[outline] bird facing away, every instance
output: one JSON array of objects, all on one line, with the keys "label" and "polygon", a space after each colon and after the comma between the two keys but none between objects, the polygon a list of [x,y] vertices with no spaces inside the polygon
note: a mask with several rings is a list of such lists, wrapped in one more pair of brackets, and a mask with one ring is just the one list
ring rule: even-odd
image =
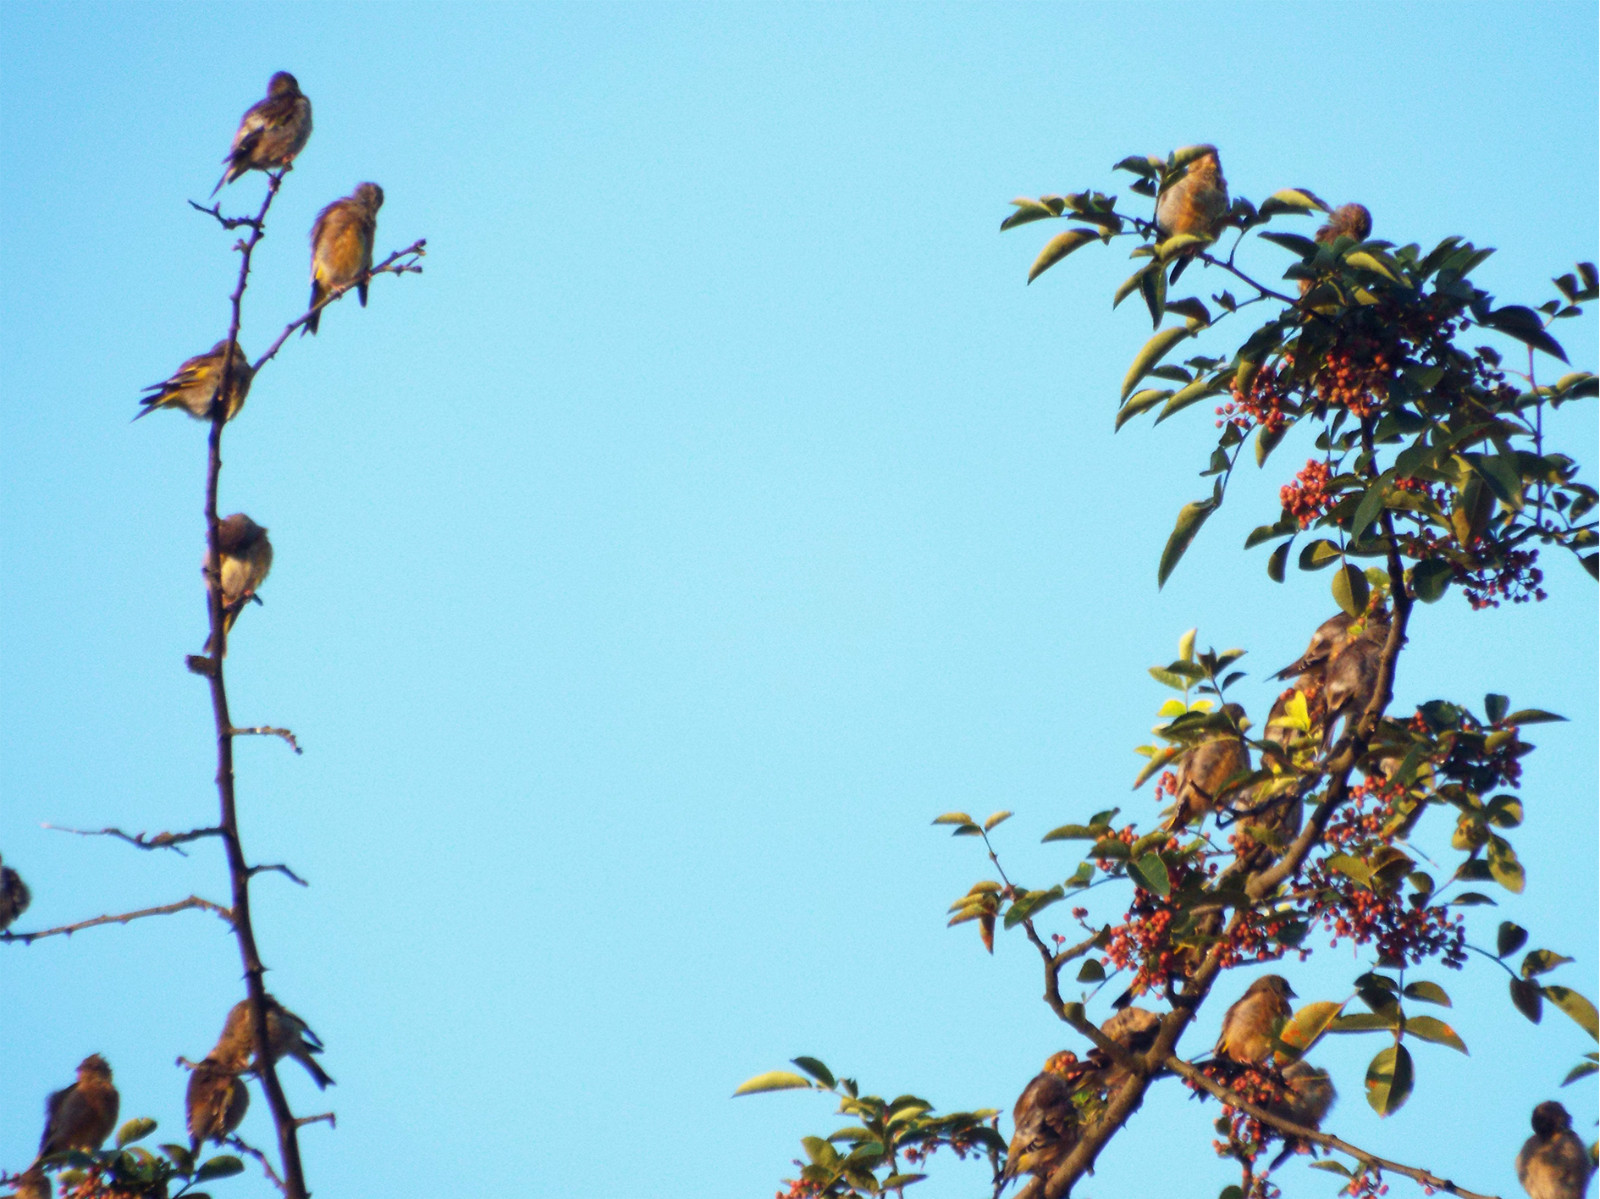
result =
[{"label": "bird facing away", "polygon": [[[1142,1055],[1152,1047],[1160,1030],[1160,1018],[1156,1013],[1136,1006],[1130,1006],[1115,1013],[1100,1025],[1100,1031],[1130,1055]],[[1103,1063],[1100,1082],[1108,1095],[1115,1093],[1128,1079],[1129,1073],[1097,1048],[1089,1056]]]},{"label": "bird facing away", "polygon": [[[1371,213],[1362,205],[1357,203],[1349,203],[1340,206],[1332,211],[1327,222],[1315,232],[1314,241],[1328,246],[1344,236],[1358,243],[1364,241],[1371,235],[1372,225]],[[1300,280],[1299,289],[1302,296],[1306,295],[1314,285],[1314,279],[1306,278]]]},{"label": "bird facing away", "polygon": [[[1336,1091],[1327,1072],[1300,1059],[1282,1071],[1287,1093],[1282,1101],[1262,1104],[1267,1111],[1313,1131],[1320,1131],[1321,1123],[1337,1098]],[[1276,1168],[1308,1144],[1294,1137],[1286,1137],[1284,1145],[1269,1167],[1269,1171]]]},{"label": "bird facing away", "polygon": [[1323,738],[1324,750],[1333,743],[1336,726],[1341,717],[1345,718],[1347,729],[1353,728],[1374,697],[1377,687],[1384,643],[1361,636],[1347,645],[1328,663],[1325,674],[1324,695],[1326,710]]},{"label": "bird facing away", "polygon": [[1175,151],[1173,159],[1178,166],[1164,178],[1156,203],[1156,224],[1163,238],[1190,234],[1209,239],[1216,236],[1219,222],[1229,209],[1229,198],[1216,147],[1209,145],[1199,145]]},{"label": "bird facing away", "polygon": [[[300,1017],[285,1008],[269,993],[266,997],[268,1043],[274,1063],[287,1055],[302,1064],[321,1090],[334,1081],[311,1056],[323,1052],[324,1045]],[[229,1011],[221,1037],[209,1056],[225,1063],[249,1062],[253,1056],[254,1032],[248,1000],[242,1000]]]},{"label": "bird facing away", "polygon": [[[1167,827],[1175,831],[1201,819],[1209,812],[1213,811],[1229,780],[1250,770],[1249,752],[1241,734],[1235,729],[1212,731],[1205,740],[1187,750],[1179,766],[1174,792],[1176,807]],[[1227,703],[1221,711],[1236,724],[1245,715],[1242,706]]]},{"label": "bird facing away", "polygon": [[[377,215],[384,201],[383,189],[374,183],[360,183],[350,196],[334,201],[319,213],[312,227],[311,292],[310,307],[314,309],[332,291],[355,283],[360,304],[367,306],[368,281],[356,282],[371,268]],[[317,334],[321,314],[320,310],[311,313],[301,333]]]},{"label": "bird facing away", "polygon": [[77,1068],[77,1082],[50,1095],[46,1103],[46,1124],[40,1143],[39,1158],[69,1150],[92,1152],[99,1149],[115,1126],[120,1100],[118,1092],[112,1082],[112,1071],[104,1059],[96,1053],[84,1059]]},{"label": "bird facing away", "polygon": [[1242,1064],[1262,1063],[1270,1060],[1273,1052],[1272,1034],[1279,1021],[1290,1016],[1291,1010],[1288,1000],[1296,996],[1287,980],[1280,975],[1268,974],[1253,981],[1242,996],[1225,1013],[1219,1038],[1215,1048],[1215,1055]]},{"label": "bird facing away", "polygon": [[1534,1133],[1525,1143],[1516,1160],[1516,1170],[1519,1181],[1531,1199],[1581,1199],[1593,1172],[1588,1153],[1579,1137],[1571,1131],[1571,1117],[1560,1102],[1545,1101],[1534,1109],[1531,1121]]},{"label": "bird facing away", "polygon": [[31,902],[31,892],[20,876],[14,869],[5,866],[0,861],[0,931],[4,931],[27,909]]},{"label": "bird facing away", "polygon": [[1307,650],[1293,662],[1269,677],[1279,680],[1286,680],[1300,676],[1320,676],[1328,662],[1342,649],[1356,639],[1363,638],[1381,643],[1387,638],[1389,626],[1386,612],[1375,612],[1367,615],[1359,622],[1348,614],[1341,612],[1322,623],[1313,634]]},{"label": "bird facing away", "polygon": [[311,102],[301,92],[293,74],[281,71],[271,77],[266,98],[252,106],[244,115],[235,134],[229,154],[224,159],[225,171],[211,194],[253,169],[265,171],[288,166],[304,147],[312,131]]},{"label": "bird facing away", "polygon": [[[208,1140],[220,1144],[241,1124],[249,1104],[249,1090],[233,1068],[215,1058],[207,1057],[191,1073],[186,1094],[187,1123],[192,1153],[198,1153],[200,1145]],[[242,1068],[246,1062],[239,1061],[236,1068]]]},{"label": "bird facing away", "polygon": [[[179,407],[200,421],[213,419],[213,400],[217,397],[227,343],[225,338],[204,353],[186,360],[174,375],[165,381],[145,388],[148,393],[139,400],[146,407],[133,419],[138,419],[161,407]],[[253,371],[243,349],[235,341],[226,390],[227,420],[233,419],[242,407],[253,379]]]},{"label": "bird facing away", "polygon": [[1014,1134],[1009,1144],[1003,1178],[1013,1179],[1027,1173],[1044,1178],[1070,1153],[1077,1143],[1080,1131],[1079,1111],[1073,1099],[1078,1083],[1059,1071],[1072,1071],[1080,1065],[1072,1053],[1053,1055],[1043,1071],[1029,1083],[1017,1101],[1013,1110]]},{"label": "bird facing away", "polygon": [[[221,557],[221,579],[224,633],[230,632],[244,606],[256,596],[256,592],[271,570],[273,550],[265,528],[258,525],[243,513],[234,513],[220,521],[218,531],[218,547]],[[209,638],[205,653],[214,655],[216,648]],[[209,563],[209,550],[203,558],[203,571]]]}]

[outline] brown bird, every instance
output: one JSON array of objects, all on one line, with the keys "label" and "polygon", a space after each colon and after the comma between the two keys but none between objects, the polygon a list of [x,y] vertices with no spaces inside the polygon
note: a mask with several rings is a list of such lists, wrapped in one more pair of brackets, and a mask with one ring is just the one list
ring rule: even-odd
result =
[{"label": "brown bird", "polygon": [[[1287,1093],[1282,1101],[1267,1102],[1262,1105],[1267,1111],[1313,1131],[1320,1131],[1321,1123],[1338,1096],[1327,1072],[1301,1060],[1293,1063],[1284,1070],[1282,1075]],[[1277,1169],[1283,1162],[1309,1144],[1291,1136],[1286,1136],[1283,1148],[1270,1165],[1268,1171]]]},{"label": "brown bird", "polygon": [[15,1189],[9,1199],[51,1199],[51,1185],[48,1177],[41,1166],[36,1163],[27,1170],[16,1176],[14,1183]]},{"label": "brown bird", "polygon": [[1234,723],[1234,729],[1210,731],[1204,740],[1190,747],[1183,755],[1178,769],[1175,790],[1176,807],[1168,825],[1169,829],[1177,830],[1203,818],[1209,812],[1213,811],[1229,780],[1250,770],[1249,750],[1236,726],[1245,714],[1238,704],[1226,704],[1221,711]]},{"label": "brown bird", "polygon": [[46,1122],[38,1154],[40,1159],[69,1150],[98,1151],[115,1126],[120,1102],[119,1094],[112,1082],[112,1071],[104,1059],[96,1053],[84,1059],[77,1068],[77,1082],[50,1095],[46,1104]]},{"label": "brown bird", "polygon": [[1353,640],[1361,637],[1382,642],[1388,635],[1388,617],[1386,612],[1375,612],[1368,614],[1360,621],[1341,611],[1321,624],[1314,633],[1306,652],[1288,666],[1269,677],[1283,681],[1300,675],[1297,685],[1309,677],[1320,679],[1325,666],[1336,654]]},{"label": "brown bird", "polygon": [[1081,1065],[1073,1054],[1066,1052],[1052,1057],[1046,1064],[1046,1069],[1030,1082],[1016,1102],[1013,1113],[1014,1129],[1002,1178],[1013,1179],[1027,1173],[1044,1178],[1075,1148],[1081,1130],[1079,1110],[1072,1098],[1078,1089],[1078,1082],[1059,1071],[1073,1072]]},{"label": "brown bird", "polygon": [[[1313,239],[1320,244],[1332,244],[1342,236],[1357,242],[1363,242],[1371,235],[1372,219],[1370,212],[1362,204],[1349,203],[1332,210],[1327,222],[1317,230]],[[1316,281],[1308,278],[1300,280],[1299,289],[1302,296],[1308,293]]]},{"label": "brown bird", "polygon": [[244,115],[233,139],[230,152],[225,158],[226,170],[211,194],[215,195],[220,187],[237,179],[249,170],[269,171],[276,168],[288,167],[304,147],[312,131],[311,102],[301,92],[293,74],[281,71],[271,77],[266,98],[252,106]]},{"label": "brown bird", "polygon": [[1534,1109],[1531,1121],[1534,1133],[1525,1143],[1516,1160],[1516,1170],[1519,1181],[1531,1199],[1582,1199],[1593,1170],[1588,1152],[1577,1135],[1572,1132],[1570,1115],[1559,1102],[1545,1101]]},{"label": "brown bird", "polygon": [[1376,691],[1384,642],[1360,636],[1339,651],[1326,668],[1324,690],[1326,711],[1322,744],[1325,750],[1333,743],[1336,726],[1341,718],[1345,718],[1346,729],[1353,728],[1372,700]]},{"label": "brown bird", "polygon": [[1172,164],[1164,174],[1156,205],[1156,224],[1163,238],[1186,234],[1214,239],[1220,220],[1228,211],[1229,199],[1217,149],[1211,145],[1196,145],[1175,151],[1170,160]]},{"label": "brown bird", "polygon": [[0,931],[6,930],[31,904],[31,892],[20,876],[14,869],[3,865],[3,859],[0,859]]},{"label": "brown bird", "polygon": [[[221,557],[221,582],[223,606],[224,634],[229,633],[245,605],[256,597],[256,592],[269,573],[273,559],[273,550],[265,528],[258,525],[242,512],[230,515],[219,522],[218,547]],[[209,638],[205,650],[207,654],[215,654],[214,643]],[[210,560],[209,550],[203,559],[203,571]],[[222,652],[227,653],[225,640]]]},{"label": "brown bird", "polygon": [[[286,1056],[294,1058],[308,1071],[321,1090],[334,1082],[311,1055],[323,1053],[323,1043],[299,1016],[285,1008],[269,993],[266,999],[269,1048],[274,1062]],[[230,1010],[221,1037],[209,1056],[223,1063],[252,1061],[254,1046],[254,1032],[248,1000],[242,1000]]]},{"label": "brown bird", "polygon": [[[203,354],[187,359],[175,374],[166,381],[148,386],[143,390],[152,393],[139,398],[144,407],[135,420],[161,407],[180,407],[197,419],[210,420],[213,414],[213,403],[218,394],[224,356],[228,343],[225,338]],[[235,342],[226,391],[227,419],[232,420],[242,407],[253,379],[253,371],[243,349]]]},{"label": "brown bird", "polygon": [[1221,1032],[1214,1051],[1216,1056],[1242,1064],[1269,1062],[1274,1051],[1272,1034],[1279,1021],[1291,1015],[1288,999],[1296,997],[1287,980],[1280,975],[1270,974],[1256,979],[1224,1015]]},{"label": "brown bird", "polygon": [[[360,304],[366,307],[369,283],[361,278],[372,266],[377,213],[384,201],[383,189],[374,183],[360,183],[351,196],[334,201],[318,214],[311,232],[312,256],[312,285],[310,307],[314,309],[333,290],[355,284]],[[301,333],[317,334],[321,311],[312,312]]]},{"label": "brown bird", "polygon": [[[242,1122],[249,1104],[249,1092],[244,1082],[230,1065],[209,1056],[198,1064],[190,1076],[186,1094],[187,1122],[192,1153],[198,1153],[200,1145],[208,1140],[221,1144]],[[244,1068],[246,1059],[237,1062],[237,1068]]]},{"label": "brown bird", "polygon": [[[1160,1017],[1154,1012],[1133,1005],[1115,1013],[1100,1025],[1100,1031],[1129,1054],[1137,1056],[1146,1053],[1154,1044],[1160,1029]],[[1129,1073],[1100,1050],[1096,1049],[1090,1053],[1091,1060],[1097,1058],[1101,1064],[1100,1084],[1108,1095],[1118,1091],[1129,1077]]]}]

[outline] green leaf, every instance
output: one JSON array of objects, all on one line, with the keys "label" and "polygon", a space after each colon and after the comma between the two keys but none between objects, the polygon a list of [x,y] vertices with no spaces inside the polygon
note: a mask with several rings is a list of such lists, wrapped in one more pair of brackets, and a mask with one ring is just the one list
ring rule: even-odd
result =
[{"label": "green leaf", "polygon": [[793,1063],[827,1087],[831,1088],[836,1085],[836,1081],[830,1070],[818,1059],[806,1056],[794,1058]]},{"label": "green leaf", "polygon": [[1509,921],[1504,921],[1499,926],[1497,934],[1497,957],[1503,958],[1517,951],[1527,942],[1529,934],[1521,926]]},{"label": "green leaf", "polygon": [[1059,216],[1061,210],[1049,207],[1037,200],[1021,197],[1010,202],[1018,210],[1004,218],[999,229],[1003,231],[1025,224],[1044,219],[1053,219]]},{"label": "green leaf", "polygon": [[943,825],[961,825],[974,823],[971,816],[963,812],[951,812],[940,815],[932,822],[934,826]]},{"label": "green leaf", "polygon": [[1478,892],[1463,892],[1448,902],[1454,906],[1478,906],[1482,905],[1497,906],[1496,902],[1491,898]]},{"label": "green leaf", "polygon": [[1560,1085],[1564,1087],[1569,1084],[1582,1078],[1594,1074],[1600,1070],[1600,1065],[1593,1061],[1583,1061],[1571,1070]]},{"label": "green leaf", "polygon": [[1274,582],[1283,583],[1286,575],[1286,562],[1293,538],[1278,545],[1269,556],[1267,569],[1269,577]]},{"label": "green leaf", "polygon": [[1158,590],[1165,582],[1184,554],[1202,525],[1216,507],[1215,498],[1186,504],[1180,512],[1173,531],[1163,551],[1158,570]]},{"label": "green leaf", "polygon": [[1467,1047],[1456,1032],[1449,1025],[1434,1017],[1425,1015],[1406,1018],[1405,1026],[1406,1034],[1429,1042],[1442,1044],[1455,1049],[1464,1054],[1468,1053]]},{"label": "green leaf", "polygon": [[1513,1003],[1532,1023],[1539,1024],[1542,1014],[1542,990],[1538,985],[1521,978],[1512,978],[1509,983],[1510,994]]},{"label": "green leaf", "polygon": [[141,1117],[128,1120],[123,1124],[116,1134],[115,1143],[118,1150],[149,1135],[157,1126],[157,1122],[147,1117]]},{"label": "green leaf", "polygon": [[785,1071],[770,1071],[753,1077],[741,1084],[732,1094],[736,1097],[742,1095],[792,1089],[811,1089],[814,1085],[807,1079],[794,1073]]},{"label": "green leaf", "polygon": [[1300,570],[1311,571],[1320,569],[1342,559],[1343,553],[1335,543],[1324,538],[1319,538],[1310,542],[1302,549],[1299,559]]},{"label": "green leaf", "polygon": [[1344,611],[1353,617],[1358,617],[1365,612],[1369,596],[1369,585],[1363,572],[1347,561],[1332,577],[1332,593],[1335,600]]},{"label": "green leaf", "polygon": [[1146,274],[1150,272],[1163,269],[1159,263],[1151,262],[1143,266],[1120,285],[1114,294],[1113,305],[1114,310],[1133,291],[1140,287]]},{"label": "green leaf", "polygon": [[1258,212],[1261,217],[1267,217],[1281,212],[1302,213],[1309,213],[1318,209],[1326,210],[1327,206],[1308,190],[1291,188],[1277,191],[1260,205]]},{"label": "green leaf", "polygon": [[178,1172],[185,1175],[192,1173],[194,1157],[188,1147],[180,1144],[163,1143],[159,1147],[164,1154],[169,1158]]},{"label": "green leaf", "polygon": [[1303,258],[1307,258],[1316,253],[1318,245],[1314,240],[1299,234],[1276,232],[1264,232],[1258,235],[1262,239],[1287,249]]},{"label": "green leaf", "polygon": [[1427,981],[1419,981],[1407,985],[1404,989],[1404,995],[1409,998],[1446,1007],[1451,1007],[1452,1003],[1446,992],[1438,984]]},{"label": "green leaf", "polygon": [[1334,1021],[1342,1012],[1344,1004],[1327,1001],[1314,1001],[1301,1007],[1284,1026],[1279,1038],[1303,1055],[1327,1032]]},{"label": "green leaf", "polygon": [[1519,726],[1531,724],[1555,722],[1565,722],[1569,718],[1538,709],[1525,709],[1509,714],[1506,718],[1506,724],[1514,726]]},{"label": "green leaf", "polygon": [[1125,377],[1120,397],[1125,399],[1133,392],[1134,388],[1157,363],[1177,344],[1191,335],[1190,330],[1180,325],[1158,331],[1136,355]]},{"label": "green leaf", "polygon": [[1352,1172],[1346,1167],[1337,1161],[1325,1159],[1309,1163],[1310,1168],[1322,1170],[1339,1175],[1346,1178],[1353,1178]]},{"label": "green leaf", "polygon": [[1377,520],[1384,509],[1388,490],[1387,482],[1380,478],[1368,486],[1349,523],[1348,530],[1352,538],[1359,538],[1373,522]]},{"label": "green leaf", "polygon": [[200,1165],[194,1176],[196,1182],[236,1175],[244,1172],[244,1164],[241,1159],[233,1155],[221,1154],[208,1159]]},{"label": "green leaf", "polygon": [[1525,885],[1525,872],[1510,845],[1502,838],[1491,834],[1488,855],[1488,864],[1492,879],[1514,894],[1521,894]]},{"label": "green leaf", "polygon": [[1364,887],[1370,887],[1373,879],[1373,869],[1367,862],[1350,854],[1342,853],[1333,853],[1324,861],[1326,866],[1348,877]]},{"label": "green leaf", "polygon": [[1086,984],[1094,984],[1104,981],[1106,975],[1103,967],[1097,958],[1085,958],[1077,976],[1077,981]]},{"label": "green leaf", "polygon": [[1334,1034],[1347,1034],[1377,1031],[1392,1032],[1398,1025],[1397,1013],[1393,1011],[1384,1014],[1359,1012],[1340,1016],[1333,1020],[1328,1027],[1327,1031]]},{"label": "green leaf", "polygon": [[1412,586],[1418,598],[1426,603],[1435,603],[1442,597],[1453,577],[1453,570],[1446,560],[1439,558],[1430,558],[1417,563],[1412,572]]},{"label": "green leaf", "polygon": [[1495,693],[1490,693],[1485,696],[1485,712],[1489,723],[1497,723],[1503,719],[1509,709],[1509,702],[1508,697]]},{"label": "green leaf", "polygon": [[1391,267],[1375,254],[1367,251],[1357,250],[1345,256],[1345,261],[1347,265],[1377,274],[1393,282],[1399,282]]},{"label": "green leaf", "polygon": [[1597,1024],[1597,1014],[1595,1005],[1583,995],[1564,986],[1550,984],[1541,988],[1544,997],[1547,998],[1571,1018],[1593,1038],[1600,1042],[1600,1024]]},{"label": "green leaf", "polygon": [[1575,960],[1570,957],[1563,956],[1546,949],[1536,949],[1526,954],[1519,970],[1523,978],[1532,978],[1556,968],[1560,965]]},{"label": "green leaf", "polygon": [[1200,299],[1193,297],[1185,297],[1177,300],[1168,302],[1165,307],[1167,312],[1175,313],[1193,321],[1198,321],[1202,326],[1211,324],[1211,317],[1209,311]]},{"label": "green leaf", "polygon": [[983,830],[986,832],[991,831],[1000,824],[1014,814],[1009,810],[1002,810],[994,813],[987,818],[983,825]]},{"label": "green leaf", "polygon": [[1096,230],[1074,227],[1057,235],[1047,243],[1030,268],[1027,281],[1030,285],[1038,276],[1077,249],[1088,243],[1099,239],[1100,235]]},{"label": "green leaf", "polygon": [[[1258,467],[1264,466],[1268,457],[1281,441],[1288,431],[1287,425],[1274,431],[1263,425],[1258,430],[1255,448],[1255,456]],[[1287,523],[1280,520],[1280,524]]]},{"label": "green leaf", "polygon": [[1171,882],[1167,866],[1157,853],[1147,853],[1129,865],[1130,874],[1140,886],[1164,898],[1170,894]]},{"label": "green leaf", "polygon": [[1388,1116],[1399,1110],[1410,1094],[1414,1083],[1414,1074],[1410,1054],[1403,1045],[1394,1045],[1381,1050],[1374,1058],[1369,1066],[1365,1080],[1369,1105],[1381,1116]]},{"label": "green leaf", "polygon": [[1510,305],[1489,313],[1482,323],[1555,357],[1564,363],[1568,362],[1567,356],[1559,344],[1545,331],[1544,323],[1534,310],[1518,305]]},{"label": "green leaf", "polygon": [[1093,827],[1075,824],[1067,824],[1052,830],[1043,836],[1042,843],[1067,840],[1097,840],[1109,831],[1106,826]]}]

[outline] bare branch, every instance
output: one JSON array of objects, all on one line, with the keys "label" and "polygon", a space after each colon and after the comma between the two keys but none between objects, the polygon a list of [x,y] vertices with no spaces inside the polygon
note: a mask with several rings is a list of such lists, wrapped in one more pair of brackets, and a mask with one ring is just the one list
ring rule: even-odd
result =
[{"label": "bare branch", "polygon": [[1463,1188],[1422,1168],[1408,1166],[1378,1157],[1341,1139],[1295,1123],[1249,1102],[1209,1077],[1189,1063],[1174,1055],[1165,1060],[1167,1068],[1217,1098],[1226,1106],[1242,1111],[1260,1121],[1294,1138],[1343,1153],[1367,1165],[1408,1177],[1426,1187],[1468,1199],[1495,1199]]},{"label": "bare branch", "polygon": [[230,734],[235,736],[246,735],[267,735],[280,737],[288,743],[296,755],[304,753],[293,732],[289,729],[270,726],[243,727],[234,727],[229,730]]},{"label": "bare branch", "polygon": [[135,919],[170,914],[186,910],[197,909],[212,911],[231,924],[233,920],[232,912],[227,908],[194,895],[171,904],[115,915],[105,915],[68,925],[35,932],[0,932],[0,942],[19,942],[26,945],[45,937],[56,935],[70,935],[83,929],[112,923],[125,924]]},{"label": "bare branch", "polygon": [[192,200],[188,202],[193,209],[205,214],[212,215],[221,225],[224,230],[230,230],[241,227],[247,227],[260,231],[263,215],[255,218],[247,217],[230,218],[222,216],[220,212],[220,202],[209,207],[200,205]]},{"label": "bare branch", "polygon": [[284,864],[263,864],[250,867],[248,872],[251,877],[264,872],[279,872],[295,883],[306,888],[309,884]]},{"label": "bare branch", "polygon": [[315,1115],[298,1117],[295,1122],[297,1127],[322,1122],[326,1122],[331,1128],[336,1128],[336,1113],[329,1111]]},{"label": "bare branch", "polygon": [[60,831],[81,836],[108,836],[117,838],[144,850],[170,849],[184,857],[188,855],[178,846],[203,838],[223,835],[221,828],[211,827],[190,830],[182,833],[161,832],[152,836],[142,831],[131,835],[120,829],[110,827],[99,830],[83,830],[44,823],[42,827],[51,831]]},{"label": "bare branch", "polygon": [[309,321],[312,316],[343,296],[347,292],[368,282],[379,274],[388,273],[398,276],[408,273],[423,273],[416,260],[426,255],[426,238],[420,238],[409,247],[393,252],[381,263],[348,284],[330,289],[319,303],[288,324],[268,349],[253,365],[253,370],[257,372],[276,355],[292,333]]},{"label": "bare branch", "polygon": [[224,1143],[255,1159],[262,1167],[267,1177],[283,1195],[288,1196],[288,1189],[273,1167],[270,1161],[263,1152],[236,1135],[226,1138]]}]

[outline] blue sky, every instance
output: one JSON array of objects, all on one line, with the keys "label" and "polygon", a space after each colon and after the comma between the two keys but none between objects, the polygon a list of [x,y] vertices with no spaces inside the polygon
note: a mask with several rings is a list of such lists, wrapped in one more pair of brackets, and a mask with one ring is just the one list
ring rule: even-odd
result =
[{"label": "blue sky", "polygon": [[[428,237],[425,275],[376,281],[368,309],[342,304],[263,372],[225,443],[224,502],[272,529],[275,571],[234,637],[229,683],[238,720],[292,726],[307,752],[252,738],[238,747],[245,841],[257,861],[288,861],[313,887],[259,880],[256,925],[275,991],[326,1039],[340,1127],[303,1132],[309,1179],[321,1195],[458,1193],[480,1170],[525,1193],[766,1195],[831,1112],[816,1096],[727,1097],[740,1080],[808,1052],[884,1094],[915,1090],[942,1106],[1008,1106],[1047,1054],[1072,1042],[1042,1004],[1032,951],[1004,936],[991,960],[943,912],[985,869],[976,847],[927,827],[941,810],[1017,810],[997,842],[1014,877],[1045,885],[1076,862],[1039,834],[1102,806],[1149,810],[1127,789],[1162,694],[1144,673],[1194,624],[1203,643],[1249,647],[1247,701],[1264,713],[1274,670],[1332,610],[1322,575],[1272,585],[1242,535],[1274,512],[1279,475],[1246,473],[1161,593],[1154,566],[1177,507],[1200,494],[1207,415],[1111,432],[1120,378],[1149,327],[1108,298],[1129,268],[1119,249],[1085,252],[1024,288],[1042,226],[996,235],[1011,196],[1126,185],[1113,161],[1201,140],[1218,143],[1233,191],[1259,199],[1289,184],[1369,205],[1378,235],[1430,243],[1451,232],[1500,249],[1476,278],[1504,301],[1535,302],[1598,242],[1596,10],[1588,4],[914,6],[6,5],[0,19],[0,850],[35,889],[29,928],[226,889],[213,848],[179,859],[42,830],[39,824],[157,830],[206,824],[215,812],[207,696],[181,662],[202,643],[202,426],[169,412],[130,425],[138,392],[225,333],[233,240],[183,203],[210,190],[237,119],[288,68],[315,103],[316,130],[273,211],[247,302],[242,343],[254,355],[306,304],[306,233],[318,208],[367,179],[384,186],[379,253]],[[202,1054],[240,990],[235,948],[218,921],[188,913],[0,953],[0,1166],[27,1163],[43,1099],[90,1050],[111,1059],[129,1113],[181,1127],[181,1054]],[[1577,961],[1556,978],[1596,995],[1596,589],[1571,562],[1550,560],[1548,603],[1472,616],[1458,599],[1423,612],[1398,682],[1398,703],[1499,692],[1572,718],[1537,730],[1523,789],[1529,890],[1471,926],[1482,944],[1502,916]],[[1445,982],[1472,1058],[1424,1048],[1416,1099],[1382,1124],[1361,1101],[1364,1040],[1330,1044],[1340,1136],[1505,1195],[1528,1112],[1592,1043],[1554,1012],[1536,1030],[1511,1011],[1497,970],[1477,963]],[[1165,1086],[1110,1149],[1083,1194],[1215,1194],[1234,1172],[1209,1154],[1212,1115]],[[1319,957],[1300,992],[1339,998],[1361,966],[1344,951]],[[1594,481],[1595,405],[1558,424]],[[981,1170],[945,1166],[927,1198],[980,1194]],[[1598,360],[1593,316],[1560,329],[1575,366]],[[1560,1092],[1592,1137],[1595,1089]],[[256,204],[261,177],[223,192],[229,211]],[[1331,1194],[1336,1184],[1295,1165],[1297,1190]],[[329,1106],[290,1068],[297,1109]],[[1186,1050],[1203,1050],[1220,1012],[1208,1012]],[[259,1100],[244,1131],[269,1140]]]}]

